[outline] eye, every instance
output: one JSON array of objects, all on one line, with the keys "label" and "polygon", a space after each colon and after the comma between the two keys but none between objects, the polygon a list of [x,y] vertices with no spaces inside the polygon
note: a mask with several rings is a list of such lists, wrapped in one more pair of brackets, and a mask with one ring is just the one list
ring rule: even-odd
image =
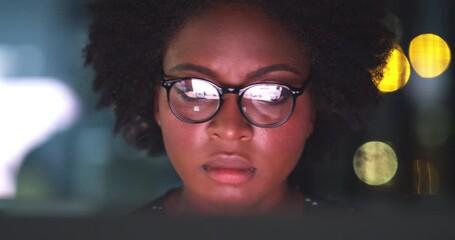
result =
[{"label": "eye", "polygon": [[211,100],[202,94],[198,94],[197,92],[193,91],[186,91],[179,89],[177,89],[177,94],[182,101],[187,102],[193,102],[202,103]]},{"label": "eye", "polygon": [[193,80],[188,80],[176,83],[174,86],[175,92],[178,97],[181,101],[190,103],[195,102],[199,103],[199,104],[215,100],[219,100],[219,95],[217,91],[213,86],[209,84],[204,81],[196,79],[191,79]]},{"label": "eye", "polygon": [[289,97],[287,96],[279,95],[281,96],[276,97],[278,96],[272,96],[274,97],[270,99],[272,100],[266,101],[261,101],[266,104],[275,106],[282,105],[286,103],[288,101]]},{"label": "eye", "polygon": [[288,89],[280,85],[272,84],[265,84],[263,85],[257,85],[250,88],[244,93],[244,98],[258,103],[263,104],[274,106],[285,104],[288,100],[290,96],[290,93]]}]

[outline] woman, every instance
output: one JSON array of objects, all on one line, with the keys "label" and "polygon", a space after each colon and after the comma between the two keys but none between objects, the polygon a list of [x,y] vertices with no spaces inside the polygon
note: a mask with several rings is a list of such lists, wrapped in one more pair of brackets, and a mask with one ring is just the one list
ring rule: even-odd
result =
[{"label": "woman", "polygon": [[394,36],[382,24],[383,13],[377,1],[274,1],[246,0],[232,1],[214,0],[138,1],[113,0],[99,2],[92,5],[93,20],[86,52],[86,62],[95,69],[94,89],[101,94],[100,106],[110,106],[117,116],[115,130],[123,132],[127,140],[152,153],[160,150],[162,141],[170,160],[183,182],[182,188],[175,189],[142,209],[151,212],[156,209],[165,214],[199,214],[232,215],[283,213],[300,213],[306,209],[303,194],[289,184],[289,177],[298,164],[307,143],[320,129],[338,127],[357,129],[362,125],[364,112],[376,104],[379,96],[375,84],[381,75],[381,69],[392,45]]}]

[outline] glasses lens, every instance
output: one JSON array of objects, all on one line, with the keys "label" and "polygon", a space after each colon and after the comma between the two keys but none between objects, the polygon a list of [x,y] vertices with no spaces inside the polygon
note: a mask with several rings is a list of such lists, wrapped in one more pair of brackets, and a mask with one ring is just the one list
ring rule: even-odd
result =
[{"label": "glasses lens", "polygon": [[212,117],[212,116],[218,109],[220,101],[219,93],[215,87],[210,83],[204,80],[198,79],[187,79],[176,82],[169,91],[169,101],[171,109],[177,117],[185,121],[197,123],[198,122],[202,122]]},{"label": "glasses lens", "polygon": [[270,127],[284,123],[290,115],[293,107],[293,97],[291,91],[287,88],[281,85],[275,84],[258,84],[249,88],[244,92],[241,100],[242,110],[244,114],[250,121],[259,126]]}]

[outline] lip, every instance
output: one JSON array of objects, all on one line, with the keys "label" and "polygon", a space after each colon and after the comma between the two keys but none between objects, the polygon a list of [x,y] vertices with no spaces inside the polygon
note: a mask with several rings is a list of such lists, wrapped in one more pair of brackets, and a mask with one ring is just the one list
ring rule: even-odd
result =
[{"label": "lip", "polygon": [[237,185],[246,182],[250,180],[254,177],[256,172],[256,168],[244,157],[239,155],[233,154],[218,154],[211,158],[209,161],[202,165],[203,170],[211,180],[223,184]]}]

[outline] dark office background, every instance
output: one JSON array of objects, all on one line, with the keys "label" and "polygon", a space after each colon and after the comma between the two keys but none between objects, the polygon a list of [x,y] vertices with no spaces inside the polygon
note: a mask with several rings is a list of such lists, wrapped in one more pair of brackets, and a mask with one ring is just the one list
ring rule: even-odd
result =
[{"label": "dark office background", "polygon": [[[174,186],[178,186],[180,181],[164,155],[150,156],[126,144],[122,138],[112,133],[113,115],[107,110],[95,110],[97,98],[91,91],[91,70],[83,67],[82,52],[87,37],[86,32],[88,20],[84,7],[85,0],[1,0],[0,5],[0,68],[0,82],[14,83],[26,78],[37,77],[57,79],[71,89],[79,104],[77,117],[68,128],[57,130],[44,141],[26,153],[16,176],[17,187],[14,197],[0,199],[0,212],[14,216],[35,216],[50,215],[81,216],[99,213],[123,214],[133,210]],[[454,66],[452,62],[444,73],[431,79],[422,78],[412,68],[408,83],[401,89],[384,95],[382,105],[372,116],[372,124],[367,131],[344,138],[334,153],[326,157],[333,159],[312,164],[312,188],[315,193],[328,199],[349,203],[366,212],[441,210],[455,207],[455,147]],[[399,43],[408,57],[408,46],[413,38],[424,33],[433,33],[444,39],[453,50],[455,46],[455,2],[450,0],[438,1],[423,0],[407,1],[388,1],[390,13],[389,22],[391,27],[397,31]],[[398,169],[393,178],[384,185],[369,185],[359,180],[354,171],[352,160],[357,149],[364,143],[370,141],[378,141],[386,143],[394,149],[398,160]],[[427,126],[430,142],[420,140],[416,125]],[[37,106],[42,115],[51,110],[48,106]],[[444,136],[441,141],[431,143],[431,137],[438,139],[439,134]],[[2,121],[4,112],[0,112],[0,124],[6,124]],[[28,116],[28,121],[33,122],[35,116]],[[10,137],[21,139],[20,133]],[[418,171],[424,165],[426,170]],[[32,103],[36,99],[26,99]],[[427,106],[426,111],[418,111]],[[0,151],[7,146],[0,146]]]}]

